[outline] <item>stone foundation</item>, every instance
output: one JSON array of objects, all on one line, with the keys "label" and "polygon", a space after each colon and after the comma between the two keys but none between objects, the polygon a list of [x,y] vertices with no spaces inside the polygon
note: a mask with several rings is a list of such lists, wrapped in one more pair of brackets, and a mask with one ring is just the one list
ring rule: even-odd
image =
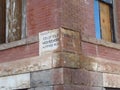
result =
[{"label": "stone foundation", "polygon": [[[1,75],[0,80],[0,90],[14,90],[12,89],[19,90],[107,90],[106,87],[109,88],[120,88],[120,74],[119,70],[120,70],[119,68],[116,68],[120,66],[120,64],[118,63],[109,61],[101,58],[87,57],[80,55],[73,54],[67,52],[63,52],[59,53],[52,53],[48,55],[35,57],[31,58],[27,58],[25,59],[12,62],[2,63],[0,65],[1,69],[0,70]],[[112,72],[113,69],[113,71],[115,70],[117,72]],[[16,63],[19,63],[19,65],[16,65]],[[10,67],[11,65],[11,69],[6,67]],[[116,69],[116,70],[114,69],[115,67]],[[51,56],[51,60],[50,58]],[[44,62],[43,60],[44,58]]]}]

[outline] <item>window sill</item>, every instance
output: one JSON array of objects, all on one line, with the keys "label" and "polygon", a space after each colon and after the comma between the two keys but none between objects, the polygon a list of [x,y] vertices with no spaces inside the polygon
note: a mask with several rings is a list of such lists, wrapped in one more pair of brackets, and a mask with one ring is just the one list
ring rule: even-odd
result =
[{"label": "window sill", "polygon": [[82,41],[87,42],[94,44],[103,46],[116,49],[120,49],[120,44],[106,41],[104,40],[97,40],[96,38],[88,36],[83,35],[82,37]]},{"label": "window sill", "polygon": [[38,36],[38,35],[30,37],[24,39],[18,40],[20,41],[16,41],[9,43],[1,44],[0,47],[0,51],[3,50],[4,50],[16,47],[26,45],[35,43],[39,41]]}]

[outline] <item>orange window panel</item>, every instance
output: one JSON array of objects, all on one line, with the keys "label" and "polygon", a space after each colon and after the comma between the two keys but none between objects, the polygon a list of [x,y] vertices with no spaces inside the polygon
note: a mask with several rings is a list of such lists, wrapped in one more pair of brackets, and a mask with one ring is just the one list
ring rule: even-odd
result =
[{"label": "orange window panel", "polygon": [[102,39],[108,41],[110,41],[111,43],[112,39],[112,34],[111,29],[110,16],[110,9],[109,5],[102,2],[100,2],[100,17],[101,31]]}]

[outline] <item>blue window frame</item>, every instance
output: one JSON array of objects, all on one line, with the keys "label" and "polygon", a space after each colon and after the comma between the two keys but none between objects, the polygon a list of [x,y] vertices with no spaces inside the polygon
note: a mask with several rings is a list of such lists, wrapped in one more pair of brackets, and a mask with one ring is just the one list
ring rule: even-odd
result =
[{"label": "blue window frame", "polygon": [[100,25],[100,21],[99,8],[99,1],[98,0],[94,0],[94,14],[95,24],[96,36],[97,39],[101,39],[101,34]]}]

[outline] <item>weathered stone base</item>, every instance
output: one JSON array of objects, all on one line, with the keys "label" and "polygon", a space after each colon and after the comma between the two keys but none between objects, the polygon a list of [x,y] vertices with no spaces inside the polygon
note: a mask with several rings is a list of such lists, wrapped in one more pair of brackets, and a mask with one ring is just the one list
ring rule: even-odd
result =
[{"label": "weathered stone base", "polygon": [[3,77],[0,78],[0,90],[14,90],[12,89],[19,90],[108,90],[104,88],[106,87],[119,88],[120,86],[120,75],[110,74],[98,72],[90,71],[83,69],[65,68],[53,68],[55,69],[42,70],[28,73],[16,75]]},{"label": "weathered stone base", "polygon": [[118,63],[107,60],[100,58],[90,57],[86,57],[82,55],[65,52],[58,52],[54,53],[50,53],[44,56],[40,56],[36,57],[28,58],[25,59],[12,62],[1,63],[0,66],[0,90],[14,90],[12,89],[19,90],[65,90],[108,90],[104,88],[106,87],[111,88],[120,88],[120,64]]}]

